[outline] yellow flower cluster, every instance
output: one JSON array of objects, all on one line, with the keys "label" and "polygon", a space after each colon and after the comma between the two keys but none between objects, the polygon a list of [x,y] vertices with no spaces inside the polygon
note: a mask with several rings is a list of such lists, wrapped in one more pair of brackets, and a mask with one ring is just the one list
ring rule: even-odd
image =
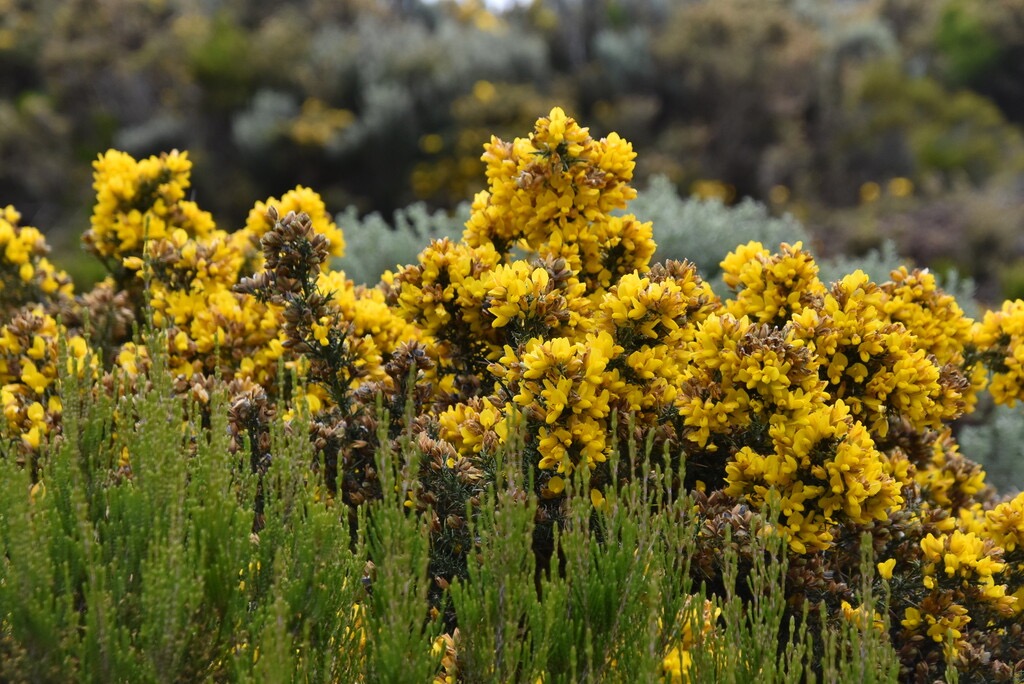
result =
[{"label": "yellow flower cluster", "polygon": [[586,286],[564,268],[564,260],[556,260],[544,265],[532,266],[523,260],[498,266],[483,280],[487,291],[484,304],[488,313],[494,320],[490,323],[493,328],[506,328],[506,338],[521,343],[539,335],[565,337],[576,337],[581,322],[589,322],[589,300],[585,299]]},{"label": "yellow flower cluster", "polygon": [[752,321],[782,325],[792,317],[811,307],[818,307],[826,289],[818,278],[818,268],[811,255],[802,249],[802,242],[792,245],[782,243],[779,253],[773,254],[759,242],[751,242],[730,253],[721,263],[724,283],[737,294],[727,303],[726,310],[736,318],[749,317]]},{"label": "yellow flower cluster", "polygon": [[8,313],[26,304],[50,302],[73,295],[73,284],[67,274],[55,268],[46,257],[49,249],[41,233],[34,227],[20,225],[21,215],[13,206],[0,207],[0,308]]},{"label": "yellow flower cluster", "polygon": [[966,608],[960,604],[949,602],[934,602],[930,601],[921,605],[925,610],[915,607],[906,607],[901,625],[907,630],[913,633],[923,632],[936,643],[946,643],[945,652],[950,659],[956,656],[966,644],[963,639],[964,634],[971,619]]},{"label": "yellow flower cluster", "polygon": [[937,586],[936,576],[944,574],[948,578],[958,578],[965,584],[969,582],[981,588],[985,596],[991,598],[1000,598],[1004,595],[1005,586],[995,584],[994,576],[1002,572],[1005,566],[993,552],[996,544],[991,540],[984,540],[974,533],[955,530],[949,534],[944,534],[938,537],[930,533],[920,542],[926,564],[923,569],[925,588],[932,589]]},{"label": "yellow flower cluster", "polygon": [[[277,384],[278,362],[285,354],[282,305],[259,301],[234,291],[241,279],[264,264],[259,241],[275,225],[267,210],[272,207],[280,217],[291,211],[308,214],[314,232],[327,238],[329,255],[344,255],[345,239],[316,192],[301,186],[253,206],[244,228],[230,234],[217,228],[207,214],[183,199],[188,188],[191,165],[186,155],[174,152],[136,162],[127,154],[110,151],[94,164],[97,200],[90,232],[85,237],[86,245],[101,257],[118,256],[123,267],[148,281],[148,303],[155,324],[167,328],[171,372],[187,379],[198,373],[220,372],[225,379],[244,378],[272,390]],[[415,339],[419,332],[388,308],[383,291],[355,288],[351,282],[324,263],[317,286],[329,296],[334,318],[313,323],[325,341],[330,327],[353,327],[361,364],[371,367],[363,379],[383,377],[381,352],[389,353],[405,340]],[[313,388],[301,394],[319,408],[328,395]],[[134,358],[146,350],[132,345],[123,367],[137,370]],[[307,367],[293,358],[286,364],[301,371]]]},{"label": "yellow flower cluster", "polygon": [[[592,468],[605,460],[612,412],[647,412],[637,422],[656,425],[658,412],[673,404],[683,349],[695,326],[718,302],[690,264],[675,264],[643,277],[654,248],[650,227],[631,216],[613,217],[636,193],[629,185],[633,168],[631,147],[616,135],[597,141],[557,108],[547,117],[539,120],[532,137],[508,143],[493,139],[485,148],[489,190],[477,196],[462,242],[436,241],[419,254],[418,263],[385,278],[391,301],[404,318],[423,329],[439,370],[449,372],[439,386],[458,388],[455,405],[440,414],[444,433],[467,456],[479,453],[484,443],[502,440],[495,427],[525,418],[535,445],[538,468],[556,473],[546,485],[549,495],[562,492],[563,478],[584,462]],[[531,260],[513,260],[512,248],[522,250]],[[478,399],[496,392],[482,407]]]},{"label": "yellow flower cluster", "polygon": [[94,185],[97,195],[90,228],[83,237],[84,247],[103,259],[142,255],[145,240],[169,237],[174,230],[181,229],[190,237],[203,238],[216,229],[210,214],[199,209],[195,202],[185,199],[191,171],[191,162],[186,154],[175,151],[137,161],[126,153],[110,150],[94,162]]},{"label": "yellow flower cluster", "polygon": [[821,361],[821,376],[828,381],[826,389],[834,399],[844,399],[854,416],[865,423],[876,437],[886,437],[891,420],[903,419],[914,429],[935,428],[971,409],[983,381],[984,369],[974,365],[967,367],[963,353],[970,341],[971,323],[952,299],[937,288],[934,277],[927,272],[898,269],[884,288],[872,283],[864,272],[856,271],[826,290],[817,277],[817,269],[811,256],[798,245],[782,245],[778,254],[770,254],[759,242],[750,243],[735,250],[722,261],[725,282],[737,292],[724,308],[735,317],[748,316],[753,320],[780,326],[791,323]]},{"label": "yellow flower cluster", "polygon": [[888,462],[877,450],[863,425],[853,420],[847,407],[841,400],[796,415],[790,420],[773,422],[768,429],[773,451],[763,454],[748,446],[741,447],[726,467],[728,486],[725,493],[738,497],[743,496],[760,507],[766,504],[772,491],[780,496],[779,509],[784,519],[782,526],[792,550],[798,553],[827,550],[833,542],[833,529],[840,522],[860,524],[887,520],[888,512],[904,502],[900,493],[902,484],[892,473]]},{"label": "yellow flower cluster", "polygon": [[[1008,554],[1024,549],[1024,493],[1020,493],[1012,500],[1001,503],[986,513],[985,537],[990,538]],[[1019,609],[1024,610],[1024,605],[1020,605]],[[1014,569],[1024,570],[1024,567]]]},{"label": "yellow flower cluster", "polygon": [[884,631],[885,627],[882,615],[877,611],[873,611],[869,617],[866,606],[862,605],[855,608],[848,601],[842,600],[840,606],[843,616],[846,620],[859,629],[863,630],[870,627],[881,633]]},{"label": "yellow flower cluster", "polygon": [[564,258],[572,270],[579,273],[591,291],[605,288],[621,276],[636,270],[645,271],[655,248],[650,224],[639,223],[634,216],[611,217],[612,211],[623,208],[637,193],[630,185],[635,164],[632,146],[614,133],[598,141],[557,107],[546,117],[539,119],[531,137],[507,142],[492,137],[483,154],[489,188],[476,196],[463,238],[472,247],[491,245],[504,256],[515,246],[537,255]]},{"label": "yellow flower cluster", "polygon": [[745,317],[738,320],[730,314],[710,314],[697,328],[693,339],[687,347],[687,364],[682,373],[682,390],[676,402],[677,409],[683,420],[686,438],[701,448],[713,452],[729,441],[726,437],[734,433],[741,433],[755,422],[763,425],[801,417],[823,402],[822,383],[817,374],[818,363],[807,344],[789,326],[781,329],[753,324]]},{"label": "yellow flower cluster", "polygon": [[375,346],[381,353],[388,355],[394,352],[402,342],[417,340],[421,335],[420,329],[403,319],[387,304],[384,292],[379,289],[357,286],[340,271],[325,270],[318,276],[317,286],[323,293],[330,293],[332,306],[337,312],[340,319],[350,325],[353,335],[360,338],[368,336],[372,339]]},{"label": "yellow flower cluster", "polygon": [[939,289],[934,275],[926,270],[908,270],[904,265],[890,274],[890,281],[880,287],[886,296],[882,310],[889,321],[901,323],[916,339],[916,347],[935,357],[939,365],[951,364],[963,365],[965,350],[972,341],[972,320],[966,316],[954,297]]},{"label": "yellow flower cluster", "polygon": [[[611,336],[604,332],[590,335],[583,341],[575,343],[566,338],[541,339],[533,338],[520,353],[507,346],[505,355],[493,368],[502,380],[519,389],[513,400],[528,420],[540,424],[536,437],[540,459],[537,465],[541,470],[553,470],[560,475],[570,475],[579,466],[593,467],[607,459],[608,418],[611,412],[610,397],[620,389],[621,381],[617,372],[608,368],[609,361],[618,351]],[[557,477],[547,484],[552,493],[559,494],[564,487],[563,478]]]},{"label": "yellow flower cluster", "polygon": [[189,377],[196,372],[211,372],[218,368],[229,378],[237,373],[268,386],[274,383],[277,360],[282,353],[280,334],[280,312],[278,308],[257,302],[248,302],[232,291],[242,265],[241,255],[231,247],[228,236],[219,229],[203,240],[191,238],[178,228],[168,238],[152,241],[148,251],[150,274],[149,302],[155,325],[168,327],[171,372]]},{"label": "yellow flower cluster", "polygon": [[[1002,558],[1003,550],[992,539],[957,529],[940,535],[929,533],[919,542],[922,553],[922,582],[927,592],[919,604],[905,608],[902,626],[910,633],[922,633],[935,642],[944,644],[948,656],[955,657],[970,646],[965,638],[968,627],[977,616],[987,615],[989,620],[1011,617],[1020,610],[1016,607],[1017,599],[1007,593],[1007,585],[996,581],[1006,568]],[[980,624],[978,628],[991,629],[994,625]]]},{"label": "yellow flower cluster", "polygon": [[622,413],[634,413],[634,419],[640,423],[658,419],[656,414],[673,405],[678,395],[686,357],[687,345],[693,341],[695,330],[718,306],[718,300],[690,263],[670,262],[657,266],[644,276],[634,273],[625,275],[603,295],[595,315],[596,327],[612,336],[619,351],[610,365],[621,374],[617,406]]},{"label": "yellow flower cluster", "polygon": [[956,513],[962,508],[968,507],[985,488],[985,472],[980,466],[964,458],[959,452],[959,447],[953,439],[948,427],[936,435],[931,445],[931,454],[928,461],[916,464],[914,476],[926,506]]},{"label": "yellow flower cluster", "polygon": [[501,349],[495,329],[487,320],[488,310],[495,303],[484,304],[489,288],[486,280],[501,261],[501,257],[492,246],[471,247],[464,243],[456,243],[446,238],[433,242],[418,255],[418,264],[406,266],[396,274],[386,273],[383,280],[390,289],[389,302],[401,317],[420,328],[430,341],[440,369],[452,369],[468,373],[480,372],[495,352]]},{"label": "yellow flower cluster", "polygon": [[49,436],[60,431],[62,408],[58,390],[59,365],[59,346],[62,339],[67,351],[68,374],[77,368],[80,373],[91,373],[96,367],[96,359],[89,355],[85,339],[79,335],[71,335],[38,305],[23,310],[0,329],[0,398],[4,419],[0,426],[0,437],[18,442],[22,453],[36,453]]},{"label": "yellow flower cluster", "polygon": [[501,406],[496,406],[490,399],[472,398],[466,402],[457,404],[440,413],[438,417],[441,436],[453,445],[460,454],[471,457],[479,455],[483,449],[493,450],[500,441],[508,438],[508,424]]},{"label": "yellow flower cluster", "polygon": [[822,375],[828,382],[826,389],[833,398],[845,400],[855,417],[865,423],[876,438],[886,438],[892,421],[904,420],[913,431],[940,427],[943,422],[959,417],[965,410],[970,386],[960,371],[948,365],[940,367],[935,358],[917,345],[917,338],[902,323],[890,321],[885,314],[887,306],[892,307],[890,297],[861,271],[856,271],[835,284],[823,299],[820,309],[811,307],[793,318],[798,334],[807,340],[822,361]]},{"label": "yellow flower cluster", "polygon": [[1024,399],[1024,300],[1006,301],[999,311],[988,311],[978,325],[974,335],[975,344],[981,349],[991,351],[997,355],[989,390],[996,402],[1012,406],[1020,399]]},{"label": "yellow flower cluster", "polygon": [[614,334],[616,341],[631,351],[647,345],[664,345],[680,350],[693,339],[694,330],[719,304],[709,285],[701,279],[693,265],[687,262],[670,262],[656,268],[645,276],[635,273],[626,274],[602,296],[596,322],[603,329]]},{"label": "yellow flower cluster", "polygon": [[272,305],[249,301],[232,290],[244,267],[244,257],[233,245],[233,237],[215,228],[203,237],[190,236],[184,229],[177,228],[165,237],[148,241],[145,257],[133,256],[123,259],[125,266],[141,277],[148,276],[148,302],[155,325],[168,328],[169,363],[172,373],[189,378],[194,374],[220,370],[228,380],[236,376],[249,378],[268,387],[275,385],[278,359],[283,355],[280,308]]},{"label": "yellow flower cluster", "polygon": [[981,538],[992,540],[997,546],[1002,548],[1004,568],[1003,579],[1007,586],[1007,594],[1016,600],[1012,607],[1015,616],[1024,615],[1024,492],[1010,500],[1002,502],[990,510],[984,512],[984,516],[979,525],[977,533]]}]

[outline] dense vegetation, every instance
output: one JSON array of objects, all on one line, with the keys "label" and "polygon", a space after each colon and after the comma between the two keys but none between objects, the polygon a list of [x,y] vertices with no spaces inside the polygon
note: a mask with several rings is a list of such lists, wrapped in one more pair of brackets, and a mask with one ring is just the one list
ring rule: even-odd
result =
[{"label": "dense vegetation", "polygon": [[0,515],[0,647],[5,678],[30,681],[69,675],[99,680],[164,678],[507,681],[816,679],[1015,681],[1024,666],[1024,494],[1001,498],[957,443],[958,422],[985,400],[1010,406],[1024,397],[1024,301],[1015,300],[972,320],[927,271],[896,268],[880,284],[858,269],[827,284],[802,244],[742,243],[721,260],[718,293],[688,260],[655,262],[654,226],[629,213],[635,153],[616,133],[598,139],[556,107],[524,138],[491,140],[483,153],[488,189],[476,196],[460,239],[439,238],[375,284],[358,285],[331,265],[346,249],[345,237],[316,193],[304,186],[255,204],[243,229],[227,233],[188,195],[191,161],[178,151],[140,160],[112,149],[94,162],[96,201],[84,244],[109,275],[84,294],[47,260],[45,240],[9,206],[1,218],[3,327],[0,331],[3,473]]},{"label": "dense vegetation", "polygon": [[190,150],[197,162],[192,192],[223,226],[240,227],[254,197],[277,195],[298,183],[318,189],[330,207],[391,213],[417,199],[446,210],[484,188],[480,149],[492,133],[507,139],[528,129],[537,114],[557,104],[603,135],[616,130],[637,146],[639,187],[653,175],[664,175],[680,190],[732,201],[749,196],[804,220],[820,252],[861,252],[892,238],[899,253],[942,273],[953,266],[976,283],[987,302],[1024,295],[1023,220],[1021,118],[1024,111],[1024,4],[1019,0],[863,0],[855,2],[809,2],[802,0],[535,0],[496,15],[475,1],[424,3],[414,0],[304,0],[277,4],[248,0],[42,0],[0,3],[0,198],[17,206],[33,225],[46,226],[62,262],[85,282],[73,248],[88,214],[87,163],[111,146],[140,158],[173,148]]}]

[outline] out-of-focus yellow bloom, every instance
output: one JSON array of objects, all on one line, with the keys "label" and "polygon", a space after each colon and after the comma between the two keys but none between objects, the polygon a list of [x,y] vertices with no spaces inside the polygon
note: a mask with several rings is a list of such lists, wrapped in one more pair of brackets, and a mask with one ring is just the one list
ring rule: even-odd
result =
[{"label": "out-of-focus yellow bloom", "polygon": [[859,606],[855,608],[848,602],[844,600],[841,603],[841,608],[844,618],[858,628],[863,630],[870,626],[880,633],[884,632],[885,627],[883,619],[879,612],[874,610],[872,615],[868,616],[867,612],[864,606]]},{"label": "out-of-focus yellow bloom", "polygon": [[771,203],[776,205],[785,204],[789,199],[791,194],[789,188],[783,185],[774,185],[769,191],[769,199]]},{"label": "out-of-focus yellow bloom", "polygon": [[23,308],[16,317],[0,328],[0,403],[4,420],[0,421],[0,436],[20,443],[25,450],[38,451],[47,436],[60,433],[62,406],[59,396],[59,367],[60,345],[63,340],[67,355],[67,373],[77,373],[80,378],[92,376],[97,372],[97,361],[80,335],[70,333],[39,304]]},{"label": "out-of-focus yellow bloom", "polygon": [[881,195],[881,187],[877,182],[871,181],[861,184],[859,191],[859,197],[862,204],[871,204],[877,201]]},{"label": "out-of-focus yellow bloom", "polygon": [[[677,617],[677,623],[680,627],[679,637],[670,641],[670,645],[662,660],[661,671],[661,681],[671,684],[685,684],[691,681],[690,672],[692,665],[692,657],[689,652],[697,642],[698,638],[707,637],[714,629],[715,623],[722,610],[714,607],[710,601],[705,599],[701,615],[702,622],[699,632],[695,633],[693,622],[692,597],[688,597]],[[658,627],[662,627],[660,619]]]},{"label": "out-of-focus yellow bloom", "polygon": [[46,496],[47,490],[44,482],[41,480],[31,486],[29,494],[30,502],[34,504],[43,500]]},{"label": "out-of-focus yellow bloom", "polygon": [[909,178],[901,177],[897,177],[889,180],[887,184],[887,190],[890,195],[896,198],[905,198],[911,196],[914,191],[914,183]]},{"label": "out-of-focus yellow bloom", "polygon": [[0,207],[0,311],[11,311],[25,305],[42,304],[64,298],[69,298],[73,293],[73,285],[69,276],[52,265],[46,257],[50,250],[42,233],[34,227],[20,225],[21,215],[13,206]]},{"label": "out-of-focus yellow bloom", "polygon": [[186,153],[175,151],[137,161],[126,153],[110,149],[94,162],[94,187],[97,194],[90,228],[82,238],[86,248],[103,258],[112,257],[118,258],[141,255],[144,241],[167,238],[177,229],[184,230],[188,236],[201,238],[211,233],[215,227],[210,214],[199,209],[195,203],[184,199],[190,183],[191,163]]}]

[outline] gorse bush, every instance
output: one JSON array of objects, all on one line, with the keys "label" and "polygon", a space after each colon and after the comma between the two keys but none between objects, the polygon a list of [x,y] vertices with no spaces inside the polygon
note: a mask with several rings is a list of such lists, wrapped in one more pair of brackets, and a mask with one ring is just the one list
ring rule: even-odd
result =
[{"label": "gorse bush", "polygon": [[46,261],[38,233],[5,212],[5,325],[0,333],[6,507],[0,539],[5,551],[0,636],[14,678],[33,679],[63,670],[98,679],[182,672],[182,677],[488,681],[837,679],[1014,681],[1023,667],[1024,495],[1001,501],[956,443],[952,424],[975,409],[982,391],[1006,406],[1024,397],[1024,301],[1011,302],[972,321],[929,272],[896,268],[882,284],[858,270],[826,285],[801,242],[771,248],[749,241],[722,258],[723,299],[687,260],[654,264],[653,226],[628,213],[635,154],[615,133],[597,140],[556,107],[527,137],[485,145],[488,190],[476,195],[461,239],[439,238],[375,286],[357,285],[329,265],[346,251],[345,237],[314,191],[302,187],[255,205],[243,230],[227,234],[187,197],[190,162],[177,152],[138,161],[112,150],[95,162],[97,202],[84,246],[105,264],[110,277],[77,297]]}]

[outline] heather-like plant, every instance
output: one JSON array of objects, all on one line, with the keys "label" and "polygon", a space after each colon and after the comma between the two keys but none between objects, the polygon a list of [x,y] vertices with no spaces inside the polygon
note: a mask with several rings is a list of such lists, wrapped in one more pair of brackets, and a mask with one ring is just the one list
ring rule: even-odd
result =
[{"label": "heather-like plant", "polygon": [[[304,433],[273,422],[264,438],[272,456],[255,472],[231,448],[229,437],[239,407],[227,405],[226,385],[219,383],[202,413],[211,420],[207,429],[190,420],[197,405],[176,396],[163,352],[157,351],[138,395],[114,399],[95,381],[63,373],[64,440],[50,448],[36,476],[7,456],[0,460],[0,544],[4,561],[0,595],[0,672],[6,680],[158,681],[169,678],[247,681],[314,679],[339,682],[411,679],[418,681],[600,681],[608,678],[725,681],[781,667],[794,679],[818,666],[812,635],[794,631],[784,655],[776,652],[774,637],[783,615],[782,566],[760,563],[746,580],[734,570],[723,597],[709,596],[687,573],[698,530],[691,500],[664,500],[659,482],[671,473],[653,473],[649,482],[634,482],[595,511],[590,495],[574,496],[559,542],[566,554],[546,569],[537,569],[530,551],[539,499],[527,490],[518,446],[497,454],[496,477],[473,507],[470,574],[454,582],[442,613],[428,612],[427,597],[438,581],[429,571],[428,520],[405,505],[415,484],[416,464],[428,456],[409,441],[401,453],[382,448],[375,459],[387,495],[360,510],[360,534],[350,538],[347,523],[308,466],[313,446]],[[827,662],[879,668],[893,659],[879,639],[862,642],[840,623],[825,629]],[[749,616],[740,597],[744,580],[766,606]],[[778,558],[781,538],[756,534],[749,543]],[[136,427],[130,438],[113,430],[127,418]],[[741,664],[726,656],[737,645],[747,655]],[[737,563],[736,550],[725,550],[724,563]],[[642,458],[634,447],[621,458]],[[257,520],[252,503],[263,500]]]}]

